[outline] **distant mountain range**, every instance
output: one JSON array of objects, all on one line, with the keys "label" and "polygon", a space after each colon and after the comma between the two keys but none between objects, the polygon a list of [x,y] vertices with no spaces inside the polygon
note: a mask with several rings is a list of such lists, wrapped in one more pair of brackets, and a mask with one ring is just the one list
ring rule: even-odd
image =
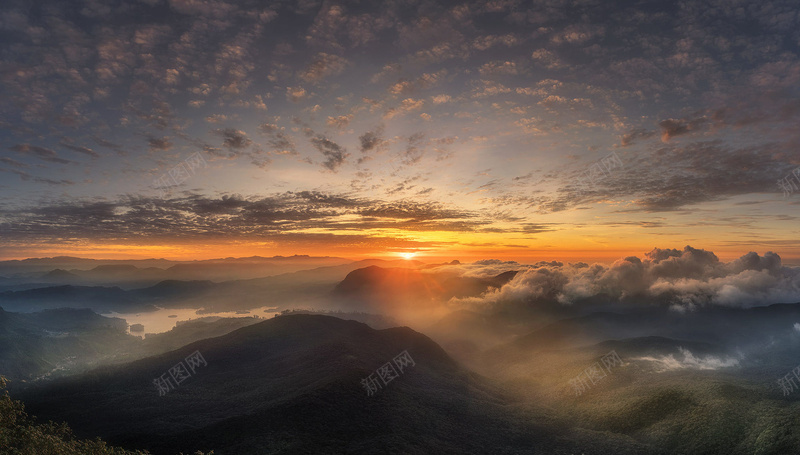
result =
[{"label": "distant mountain range", "polygon": [[197,261],[171,261],[163,259],[133,260],[99,260],[68,257],[43,258],[7,261],[0,261],[0,273],[4,278],[0,283],[7,290],[16,290],[46,284],[116,285],[127,288],[148,286],[165,279],[180,280],[203,280],[222,281],[257,278],[317,268],[348,264],[356,262],[348,259],[332,257],[313,257],[304,255],[288,256],[233,258],[216,259]]},{"label": "distant mountain range", "polygon": [[[185,280],[163,279],[167,272],[159,269],[160,281],[148,287],[125,289],[118,286],[44,285],[0,292],[0,306],[13,311],[34,311],[43,309],[64,307],[89,308],[100,313],[116,312],[124,313],[153,311],[156,307],[181,308],[202,308],[207,312],[245,310],[271,304],[281,309],[290,306],[330,306],[330,297],[341,297],[339,308],[332,309],[381,310],[379,305],[358,305],[359,299],[367,299],[377,293],[398,298],[416,298],[424,294],[426,299],[445,299],[451,296],[477,295],[491,287],[498,287],[512,278],[514,274],[508,273],[485,279],[463,278],[437,272],[415,270],[425,264],[413,261],[364,260],[340,265],[321,267],[259,278],[218,282],[207,280]],[[99,266],[103,274],[127,277],[132,265]],[[60,270],[47,273],[68,278],[76,274]]]}]

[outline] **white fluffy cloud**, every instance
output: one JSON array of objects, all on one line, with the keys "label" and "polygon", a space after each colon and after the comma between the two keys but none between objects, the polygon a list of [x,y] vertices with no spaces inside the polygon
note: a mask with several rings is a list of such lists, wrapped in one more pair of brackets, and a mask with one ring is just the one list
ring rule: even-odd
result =
[{"label": "white fluffy cloud", "polygon": [[716,370],[721,368],[734,367],[739,365],[739,360],[734,358],[725,358],[713,356],[709,356],[701,357],[693,355],[689,349],[679,348],[680,354],[677,358],[673,353],[665,356],[651,357],[639,357],[632,360],[648,361],[653,363],[657,371],[669,371],[683,369],[706,370]]},{"label": "white fluffy cloud", "polygon": [[[516,268],[520,271],[509,283],[478,298],[465,299],[453,303],[478,304],[497,304],[505,302],[548,301],[564,304],[578,304],[591,298],[603,301],[646,304],[655,303],[671,305],[674,310],[685,311],[703,305],[739,306],[743,307],[800,301],[800,268],[782,267],[779,254],[768,252],[762,256],[752,252],[730,262],[721,262],[714,253],[688,246],[682,250],[657,248],[647,253],[643,259],[633,256],[619,260],[610,265],[581,263],[565,265],[558,263],[542,263]],[[463,271],[474,276],[479,269],[485,268],[490,272],[498,271],[497,264],[472,264]],[[502,268],[512,267],[516,264],[504,264]]]}]

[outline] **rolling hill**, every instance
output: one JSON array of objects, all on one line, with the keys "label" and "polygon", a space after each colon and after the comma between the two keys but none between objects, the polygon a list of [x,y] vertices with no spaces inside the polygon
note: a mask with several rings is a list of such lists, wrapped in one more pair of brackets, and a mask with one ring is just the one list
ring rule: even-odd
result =
[{"label": "rolling hill", "polygon": [[[290,315],[258,323],[216,338],[199,341],[168,353],[116,367],[104,368],[47,387],[27,390],[23,396],[31,412],[47,419],[66,420],[79,436],[98,435],[127,448],[146,448],[157,454],[186,450],[215,450],[215,454],[306,453],[494,453],[569,454],[589,450],[595,454],[653,453],[657,452],[627,439],[568,429],[565,424],[517,407],[512,399],[483,378],[465,370],[430,339],[408,328],[374,330],[361,323],[314,315]],[[206,363],[180,385],[161,397],[152,381],[194,352],[200,352]],[[406,364],[402,373],[369,397],[360,381],[405,351],[415,364]]]}]

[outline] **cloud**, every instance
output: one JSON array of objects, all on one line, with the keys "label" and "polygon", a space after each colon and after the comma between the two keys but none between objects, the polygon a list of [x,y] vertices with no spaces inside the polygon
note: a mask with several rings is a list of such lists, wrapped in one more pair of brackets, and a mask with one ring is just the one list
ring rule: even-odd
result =
[{"label": "cloud", "polygon": [[708,119],[704,117],[688,119],[667,119],[660,122],[659,125],[661,128],[661,138],[664,143],[668,142],[673,138],[678,136],[685,135],[691,132],[699,129],[708,124]]},{"label": "cloud", "polygon": [[302,87],[299,86],[295,87],[287,87],[286,94],[287,99],[292,102],[296,103],[301,101],[308,97],[308,92]]},{"label": "cloud", "polygon": [[[66,179],[57,180],[34,176],[26,172],[17,169],[7,170],[0,167],[0,172],[9,172],[15,174],[19,176],[21,180],[52,185],[71,185],[75,183],[74,181]],[[6,160],[0,160],[0,162],[4,163],[9,164]]]},{"label": "cloud", "polygon": [[332,117],[333,116],[328,116],[326,121],[326,125],[330,127],[334,127],[340,129],[345,129],[349,125],[353,118],[352,114],[348,115],[343,115]]},{"label": "cloud", "polygon": [[349,155],[345,149],[336,143],[324,137],[319,135],[311,139],[312,145],[322,154],[326,157],[326,161],[323,164],[324,167],[332,171],[336,171],[344,162]]},{"label": "cloud", "polygon": [[401,79],[397,82],[389,87],[389,93],[396,96],[409,94],[421,90],[433,87],[445,78],[448,72],[445,68],[441,70],[433,73],[424,73],[419,77],[413,80]]},{"label": "cloud", "polygon": [[359,135],[360,151],[363,153],[369,153],[374,151],[378,151],[386,147],[387,141],[382,137],[383,133],[383,127],[380,126],[371,131],[368,131],[360,136]]},{"label": "cloud", "polygon": [[248,138],[245,132],[232,128],[225,128],[223,129],[217,129],[213,130],[214,134],[221,137],[223,141],[222,145],[230,149],[240,150],[246,148],[252,144],[252,140]]},{"label": "cloud", "polygon": [[540,64],[548,69],[558,69],[562,68],[566,66],[553,52],[543,48],[541,48],[536,50],[531,54],[531,58],[536,62]]},{"label": "cloud", "polygon": [[699,357],[694,355],[687,349],[679,347],[679,354],[677,359],[675,354],[671,354],[657,357],[649,356],[633,358],[631,360],[645,361],[653,363],[657,372],[680,370],[684,369],[699,370],[717,370],[723,368],[729,368],[739,366],[739,359],[731,357],[727,358],[712,356]]},{"label": "cloud", "polygon": [[393,25],[391,20],[384,14],[349,14],[345,6],[326,2],[322,5],[311,26],[305,35],[306,40],[310,45],[338,50],[364,46],[375,41],[379,32]]},{"label": "cloud", "polygon": [[[549,213],[581,206],[589,202],[607,203],[611,200],[630,200],[628,210],[655,212],[673,211],[710,201],[721,201],[737,195],[760,193],[780,193],[776,183],[777,177],[788,175],[796,165],[791,165],[782,153],[777,153],[775,144],[737,148],[726,144],[720,140],[679,144],[660,144],[643,152],[618,155],[623,164],[589,179],[585,174],[593,167],[602,166],[600,155],[596,162],[584,164],[571,173],[564,174],[562,186],[558,192],[533,196],[528,201],[537,207],[540,213]],[[516,123],[530,133],[541,136],[552,133],[559,125],[545,123],[539,116],[520,120]]]},{"label": "cloud", "polygon": [[26,144],[17,144],[9,148],[11,150],[24,155],[33,155],[44,161],[61,164],[77,164],[73,161],[62,158],[60,158],[56,152],[47,148]]},{"label": "cloud", "polygon": [[423,133],[415,133],[407,138],[407,142],[406,147],[402,155],[402,163],[408,166],[419,163],[425,153],[424,144],[425,146],[425,137]]},{"label": "cloud", "polygon": [[605,33],[605,27],[585,24],[572,24],[561,30],[552,37],[552,42],[558,44],[566,43],[571,44],[581,44],[596,37],[602,37]]},{"label": "cloud", "polygon": [[0,162],[9,166],[21,168],[28,167],[27,165],[11,158],[5,157],[0,157]]},{"label": "cloud", "polygon": [[517,268],[521,271],[506,285],[479,298],[467,299],[460,304],[491,305],[513,302],[533,302],[538,301],[565,304],[580,304],[598,299],[612,301],[627,305],[661,304],[683,312],[707,305],[745,307],[782,303],[800,302],[800,268],[782,267],[779,255],[769,252],[761,256],[752,252],[730,262],[721,262],[713,252],[686,246],[683,250],[654,248],[642,258],[633,256],[618,260],[609,266],[601,264],[537,265]]},{"label": "cloud", "polygon": [[474,49],[482,51],[486,50],[499,45],[503,45],[507,47],[512,47],[522,42],[522,40],[513,34],[506,34],[504,35],[487,35],[478,37],[473,40],[472,45]]},{"label": "cloud", "polygon": [[479,69],[479,74],[484,77],[502,75],[514,75],[518,74],[518,69],[516,63],[512,61],[494,61],[483,64]]},{"label": "cloud", "polygon": [[268,142],[272,150],[270,151],[274,154],[283,155],[297,155],[296,146],[292,137],[286,133],[284,127],[280,127],[276,124],[266,123],[259,126],[260,130],[269,137]]},{"label": "cloud", "polygon": [[657,133],[641,128],[632,130],[627,133],[623,134],[620,138],[620,147],[626,147],[635,144],[638,140],[643,139],[647,139],[652,137]]},{"label": "cloud", "polygon": [[[342,241],[373,244],[371,239],[376,236],[384,239],[383,245],[420,242],[401,240],[408,235],[399,234],[396,241],[385,229],[396,229],[402,232],[442,231],[461,232],[473,230],[488,221],[477,219],[474,213],[436,203],[421,203],[408,200],[394,201],[351,197],[347,195],[314,191],[298,191],[262,196],[227,195],[212,197],[189,193],[174,198],[146,197],[126,197],[111,201],[81,200],[62,201],[56,204],[14,208],[5,205],[0,212],[0,229],[4,234],[4,242],[20,244],[45,243],[67,239],[78,241],[137,243],[144,237],[172,241],[223,239],[259,239],[270,238],[277,242],[291,243],[319,239],[305,232],[314,230],[324,234],[325,241],[333,245]],[[381,229],[382,233],[368,232],[372,229]]]},{"label": "cloud", "polygon": [[157,150],[166,151],[172,148],[173,144],[168,137],[156,138],[150,137],[152,138],[148,138],[148,142],[150,150],[153,151]]},{"label": "cloud", "polygon": [[307,82],[317,83],[328,77],[341,74],[349,62],[344,58],[339,56],[321,52],[316,55],[306,69],[300,73],[300,78]]},{"label": "cloud", "polygon": [[420,99],[407,98],[402,100],[399,106],[395,108],[389,108],[384,114],[384,119],[391,119],[397,116],[405,115],[412,111],[421,109],[424,105],[424,100]]},{"label": "cloud", "polygon": [[63,142],[60,143],[61,146],[78,153],[84,154],[92,157],[93,158],[98,158],[100,155],[92,149]]},{"label": "cloud", "polygon": [[174,10],[184,14],[193,15],[198,15],[217,18],[223,18],[235,10],[234,6],[224,2],[213,0],[169,0],[169,4]]}]

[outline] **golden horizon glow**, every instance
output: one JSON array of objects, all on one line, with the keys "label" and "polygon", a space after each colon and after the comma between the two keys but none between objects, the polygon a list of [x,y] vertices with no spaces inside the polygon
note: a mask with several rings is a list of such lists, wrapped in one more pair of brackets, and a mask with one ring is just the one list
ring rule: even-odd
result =
[{"label": "golden horizon glow", "polygon": [[780,255],[786,265],[800,265],[800,255],[794,248],[768,248],[755,244],[744,248],[698,242],[671,243],[655,242],[638,245],[610,245],[606,248],[582,249],[559,248],[553,245],[533,245],[528,248],[465,247],[459,246],[423,249],[411,251],[358,247],[345,245],[334,247],[319,245],[280,247],[259,242],[248,243],[242,242],[237,244],[215,243],[200,245],[167,245],[85,244],[78,246],[54,246],[50,245],[21,249],[17,251],[6,249],[0,260],[22,260],[30,258],[43,258],[65,256],[103,260],[131,260],[164,259],[174,261],[195,261],[239,257],[259,256],[263,257],[305,255],[316,257],[337,257],[350,260],[379,259],[392,260],[400,259],[407,260],[415,259],[427,263],[438,263],[456,260],[463,262],[491,259],[514,261],[525,263],[555,260],[565,262],[610,263],[628,256],[642,256],[654,248],[682,248],[687,245],[711,251],[723,261],[730,261],[752,251],[762,254],[770,250]]}]

